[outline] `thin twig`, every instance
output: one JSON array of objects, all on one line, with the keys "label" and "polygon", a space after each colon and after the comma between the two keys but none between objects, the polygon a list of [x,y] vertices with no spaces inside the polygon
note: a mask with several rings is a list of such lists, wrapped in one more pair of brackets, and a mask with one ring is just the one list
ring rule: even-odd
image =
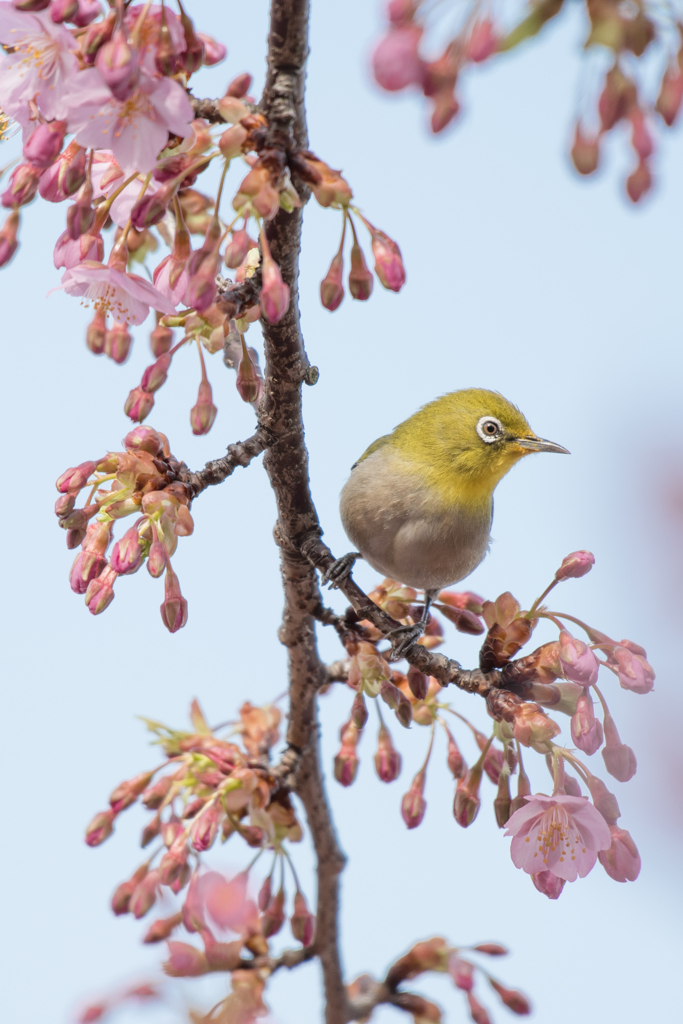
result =
[{"label": "thin twig", "polygon": [[209,486],[222,483],[238,466],[247,467],[252,460],[263,452],[274,440],[270,432],[260,425],[254,435],[245,441],[228,445],[228,455],[207,463],[203,470],[195,472],[187,471],[181,475],[181,480],[191,492],[191,498],[195,497]]}]

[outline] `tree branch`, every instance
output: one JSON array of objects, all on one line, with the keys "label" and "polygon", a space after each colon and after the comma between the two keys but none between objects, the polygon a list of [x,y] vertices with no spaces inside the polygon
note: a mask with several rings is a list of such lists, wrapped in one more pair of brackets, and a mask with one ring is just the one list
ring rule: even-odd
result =
[{"label": "tree branch", "polygon": [[[267,451],[264,462],[277,502],[278,516],[274,534],[280,548],[285,607],[279,637],[289,651],[289,709],[288,743],[304,752],[293,785],[304,806],[317,858],[317,928],[314,948],[321,961],[324,983],[326,1024],[346,1024],[347,1002],[338,947],[338,881],[345,859],[337,842],[326,797],[319,760],[319,730],[315,705],[317,692],[327,677],[317,652],[313,613],[322,603],[314,567],[300,554],[298,539],[320,529],[310,493],[307,452],[304,441],[301,402],[301,384],[309,367],[300,330],[297,281],[303,210],[297,208],[290,214],[281,210],[266,229],[271,251],[291,292],[290,307],[278,324],[263,323],[265,370],[264,396],[258,412],[259,424],[278,439]],[[308,0],[272,0],[266,83],[262,103],[274,144],[289,152],[307,147],[304,101],[305,65],[308,52]]]},{"label": "tree branch", "polygon": [[180,478],[189,490],[192,499],[209,486],[222,483],[238,466],[247,467],[251,461],[265,450],[273,441],[273,435],[260,424],[254,435],[245,441],[228,445],[228,455],[216,460],[208,462],[202,470],[195,472],[188,471],[182,474]]}]

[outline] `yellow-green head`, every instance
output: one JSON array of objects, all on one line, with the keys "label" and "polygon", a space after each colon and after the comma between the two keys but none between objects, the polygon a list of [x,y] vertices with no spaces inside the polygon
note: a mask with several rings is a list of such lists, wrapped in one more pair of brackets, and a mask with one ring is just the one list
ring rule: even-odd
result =
[{"label": "yellow-green head", "polygon": [[385,445],[395,448],[432,487],[449,503],[453,502],[471,508],[488,504],[497,484],[519,459],[535,451],[568,453],[565,448],[536,435],[519,409],[497,392],[476,388],[469,388],[449,393],[431,402],[395,428],[393,433],[379,439],[363,454],[363,459]]}]

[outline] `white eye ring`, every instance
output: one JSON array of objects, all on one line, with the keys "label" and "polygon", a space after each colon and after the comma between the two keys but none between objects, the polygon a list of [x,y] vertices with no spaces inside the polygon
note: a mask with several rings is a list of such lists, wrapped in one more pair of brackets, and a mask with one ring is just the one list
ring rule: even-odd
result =
[{"label": "white eye ring", "polygon": [[[491,443],[497,440],[503,434],[503,428],[501,422],[496,418],[487,414],[479,420],[476,426],[476,430],[480,438],[486,443]],[[495,431],[491,432],[488,428],[495,427]]]}]

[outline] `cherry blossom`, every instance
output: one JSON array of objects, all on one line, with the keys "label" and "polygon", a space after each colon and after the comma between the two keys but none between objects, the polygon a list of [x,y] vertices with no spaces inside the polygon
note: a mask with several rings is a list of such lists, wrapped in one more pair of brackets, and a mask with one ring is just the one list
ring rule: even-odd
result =
[{"label": "cherry blossom", "polygon": [[604,819],[587,798],[557,794],[553,796],[536,794],[526,797],[527,804],[515,812],[508,821],[505,835],[512,835],[511,854],[514,865],[533,875],[546,870],[567,881],[586,876],[594,866],[599,851],[609,849],[611,842],[610,830]]},{"label": "cherry blossom", "polygon": [[29,117],[29,101],[34,100],[41,113],[48,119],[63,118],[66,110],[64,99],[65,92],[78,69],[78,62],[72,51],[77,49],[77,41],[65,28],[53,22],[47,12],[21,12],[8,2],[0,2],[0,43],[13,48],[13,52],[0,54],[0,105],[5,113],[10,115],[24,128],[25,136],[30,136],[35,124]]},{"label": "cherry blossom", "polygon": [[[109,150],[100,150],[95,153],[92,164],[91,175],[94,197],[109,196],[119,188],[124,183],[124,173]],[[125,227],[133,207],[139,198],[144,179],[143,175],[138,175],[113,201],[109,210],[112,221],[119,227]],[[145,192],[146,197],[154,195],[161,186],[153,178],[147,185]]]},{"label": "cherry blossom", "polygon": [[86,306],[92,304],[95,309],[110,314],[120,323],[134,325],[142,323],[147,316],[151,307],[164,314],[173,314],[176,307],[152,285],[141,277],[95,261],[87,261],[66,271],[62,278],[62,285],[67,294],[84,297]]},{"label": "cherry blossom", "polygon": [[143,75],[138,86],[127,101],[121,102],[115,99],[96,67],[77,74],[65,97],[68,113],[69,127],[80,145],[110,149],[121,170],[127,175],[135,171],[147,173],[156,166],[158,153],[166,146],[169,131],[183,138],[191,134],[192,108],[186,93],[178,83],[168,78],[156,79]]}]

